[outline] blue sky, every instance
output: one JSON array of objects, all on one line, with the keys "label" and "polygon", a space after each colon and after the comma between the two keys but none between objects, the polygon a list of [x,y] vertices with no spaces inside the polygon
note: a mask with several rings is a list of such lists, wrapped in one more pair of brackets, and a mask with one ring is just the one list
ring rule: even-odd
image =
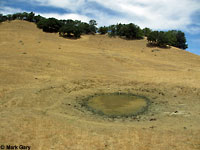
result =
[{"label": "blue sky", "polygon": [[7,14],[12,14],[18,12],[30,12],[32,11],[45,17],[54,17],[60,19],[72,19],[81,20],[87,22],[91,19],[96,19],[98,26],[109,25],[119,23],[128,23],[132,22],[140,26],[141,28],[148,27],[154,30],[173,30],[171,29],[181,30],[186,33],[187,42],[189,46],[187,50],[193,53],[200,55],[200,0],[105,0],[107,1],[101,0],[0,0],[0,13]]}]

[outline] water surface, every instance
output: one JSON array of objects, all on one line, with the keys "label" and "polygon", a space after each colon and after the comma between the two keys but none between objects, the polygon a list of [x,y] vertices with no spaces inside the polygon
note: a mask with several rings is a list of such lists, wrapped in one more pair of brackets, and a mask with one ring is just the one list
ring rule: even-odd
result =
[{"label": "water surface", "polygon": [[147,105],[147,101],[145,98],[138,96],[128,95],[126,94],[122,95],[118,95],[115,94],[111,95],[102,95],[90,98],[88,101],[88,107],[92,108],[96,112],[102,113],[105,115],[111,116],[115,116],[132,115],[137,114],[143,111],[144,111],[148,104]]}]

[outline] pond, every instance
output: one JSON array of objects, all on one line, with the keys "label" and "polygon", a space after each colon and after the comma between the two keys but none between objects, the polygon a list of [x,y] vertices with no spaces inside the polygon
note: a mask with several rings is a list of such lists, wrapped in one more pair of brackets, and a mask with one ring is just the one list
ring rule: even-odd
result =
[{"label": "pond", "polygon": [[100,95],[92,97],[88,99],[86,105],[90,111],[92,111],[95,113],[112,117],[123,116],[127,116],[136,115],[145,111],[146,110],[147,110],[148,105],[148,101],[146,97],[129,94],[107,94],[105,95]]}]

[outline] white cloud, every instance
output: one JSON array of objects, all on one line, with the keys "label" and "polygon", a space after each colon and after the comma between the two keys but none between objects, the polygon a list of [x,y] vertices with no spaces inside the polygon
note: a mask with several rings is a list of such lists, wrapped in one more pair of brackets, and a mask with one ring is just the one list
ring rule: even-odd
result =
[{"label": "white cloud", "polygon": [[[36,15],[40,15],[39,14],[44,17],[48,18],[53,17],[59,19],[64,19],[68,20],[66,19],[80,20],[84,22],[89,22],[90,18],[87,17],[87,16],[74,13],[61,14],[57,13],[41,13],[35,12]],[[10,14],[12,14],[20,12],[20,13],[23,12],[27,12],[27,11],[20,9],[13,8],[9,7],[3,7],[3,9],[0,9],[0,13],[5,15]]]},{"label": "white cloud", "polygon": [[122,12],[120,13],[124,14],[120,19],[125,17],[129,22],[133,22],[143,27],[147,26],[154,29],[172,29],[183,28],[192,23],[191,16],[193,14],[198,10],[200,10],[200,1],[196,0],[114,0],[116,1],[110,0],[106,0],[106,2],[104,2],[100,0],[89,0],[97,2],[107,8],[109,8],[115,11]]},{"label": "white cloud", "polygon": [[20,12],[25,12],[23,10],[9,7],[3,7],[0,9],[0,13],[5,15],[10,14],[12,14]]},{"label": "white cloud", "polygon": [[66,19],[80,20],[84,22],[89,22],[90,19],[86,16],[72,13],[67,14],[63,14],[51,13],[37,13],[35,14],[39,14],[44,17],[48,18],[53,17],[59,19],[63,19],[68,20]]},{"label": "white cloud", "polygon": [[79,8],[85,4],[85,0],[31,0],[32,3],[38,3],[43,6],[49,6],[58,7],[60,8],[67,9],[75,11],[79,9],[81,9]]},{"label": "white cloud", "polygon": [[[57,7],[70,10],[75,14],[79,14],[79,16],[87,14],[88,11],[90,14],[94,14],[95,19],[98,21],[99,25],[108,25],[112,23],[116,23],[120,22],[123,23],[127,23],[132,22],[142,27],[149,27],[153,29],[187,29],[186,27],[192,23],[191,17],[196,11],[200,10],[200,0],[108,0],[104,1],[100,0],[46,0],[30,0],[33,2],[39,3],[40,5],[51,6]],[[91,7],[89,8],[86,7],[88,2],[95,2],[101,5],[106,8],[118,13],[121,16],[115,16],[111,15],[106,12],[101,12],[101,11]]]}]

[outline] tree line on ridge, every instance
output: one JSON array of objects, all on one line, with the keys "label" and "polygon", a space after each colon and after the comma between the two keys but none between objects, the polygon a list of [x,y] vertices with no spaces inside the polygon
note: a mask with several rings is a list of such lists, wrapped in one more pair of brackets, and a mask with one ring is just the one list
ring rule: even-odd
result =
[{"label": "tree line on ridge", "polygon": [[154,31],[149,28],[146,28],[142,29],[138,26],[132,23],[126,24],[117,23],[116,25],[104,26],[97,28],[97,22],[94,20],[90,20],[89,23],[78,21],[80,20],[74,20],[70,19],[64,20],[59,20],[55,18],[46,18],[39,15],[35,15],[33,12],[27,13],[28,12],[24,12],[22,13],[18,13],[6,15],[0,14],[0,22],[9,21],[18,19],[19,20],[25,20],[27,21],[36,23],[37,27],[41,29],[45,32],[55,33],[59,32],[59,35],[63,37],[70,38],[79,38],[84,34],[97,34],[95,33],[104,34],[108,34],[108,36],[113,37],[117,36],[126,39],[131,40],[138,39],[142,39],[147,36],[148,44],[148,45],[153,46],[165,47],[170,46],[174,46],[182,49],[186,49],[188,46],[186,43],[185,33],[179,30],[161,31]]}]

